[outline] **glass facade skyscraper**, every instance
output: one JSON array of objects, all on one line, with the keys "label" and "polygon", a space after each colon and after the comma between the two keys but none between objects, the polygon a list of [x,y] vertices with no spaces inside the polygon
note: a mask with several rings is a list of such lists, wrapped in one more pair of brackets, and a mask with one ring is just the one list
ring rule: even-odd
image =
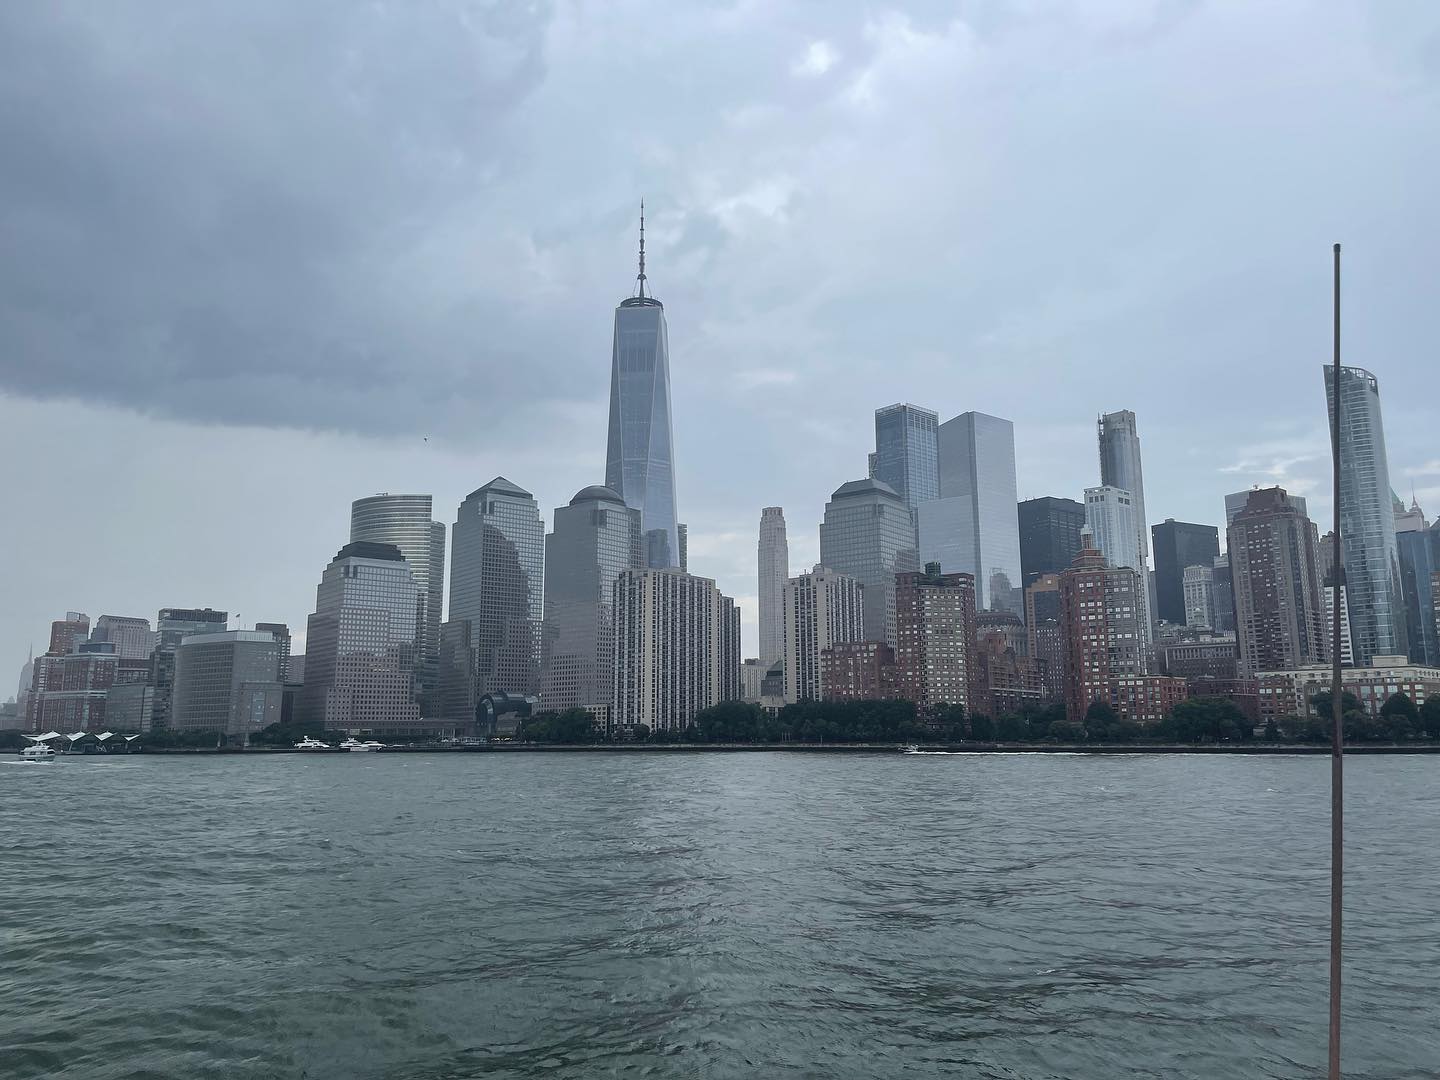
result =
[{"label": "glass facade skyscraper", "polygon": [[1214,526],[1181,522],[1168,518],[1150,528],[1154,545],[1156,618],[1177,625],[1189,625],[1184,583],[1186,569],[1193,566],[1205,567],[1213,580],[1213,561],[1219,555],[1218,528]]},{"label": "glass facade skyscraper", "polygon": [[[459,507],[452,535],[449,621],[465,620],[470,624],[472,646],[475,651],[475,699],[497,692],[532,694],[537,693],[543,606],[544,528],[534,496],[501,476],[468,495]],[[447,701],[457,698],[450,688],[441,688]]]},{"label": "glass facade skyscraper", "polygon": [[544,619],[542,633],[541,706],[548,711],[580,706],[613,705],[614,683],[614,587],[621,572],[641,565],[640,513],[625,504],[615,491],[593,485],[578,492],[567,506],[555,509],[553,530],[545,539]]},{"label": "glass facade skyscraper", "polygon": [[677,525],[667,325],[662,302],[645,294],[643,213],[642,209],[638,295],[622,300],[614,315],[610,404],[605,486],[619,494],[629,506],[641,512],[647,565],[658,568],[681,566],[681,548]]},{"label": "glass facade skyscraper", "polygon": [[1085,523],[1085,505],[1070,499],[1055,497],[1041,497],[1020,502],[1017,507],[1022,576],[1027,586],[1042,574],[1057,574],[1068,568],[1081,549],[1080,535]]},{"label": "glass facade skyscraper", "polygon": [[[1394,502],[1391,491],[1377,379],[1369,370],[1343,366],[1340,371],[1340,509],[1344,575],[1356,665],[1367,666],[1376,655],[1408,655],[1400,566],[1395,535]],[[1336,397],[1333,369],[1328,365],[1323,368],[1329,414],[1333,428]]]},{"label": "glass facade skyscraper", "polygon": [[1023,613],[1023,601],[1013,427],[1009,420],[970,411],[945,422],[938,428],[939,499],[919,504],[917,513],[920,562],[939,562],[943,574],[964,573],[973,576],[979,608]]},{"label": "glass facade skyscraper", "polygon": [[1434,583],[1436,570],[1440,570],[1440,523],[1426,527],[1422,516],[1417,527],[1398,532],[1396,538],[1402,578],[1402,589],[1411,662],[1440,667],[1440,627],[1437,627]]},{"label": "glass facade skyscraper", "polygon": [[910,510],[896,492],[882,481],[868,478],[849,482],[836,489],[826,507],[820,530],[821,563],[832,570],[856,579],[863,586],[864,638],[896,645],[895,602],[896,574],[916,569],[914,530]]},{"label": "glass facade skyscraper", "polygon": [[912,510],[922,503],[940,497],[938,446],[938,415],[935,411],[909,404],[895,404],[875,411],[875,451],[870,466],[870,476],[889,485]]},{"label": "glass facade skyscraper", "polygon": [[417,659],[415,672],[417,688],[423,711],[431,709],[438,682],[440,618],[444,600],[445,529],[443,524],[433,520],[432,496],[416,494],[378,494],[352,502],[350,541],[396,545],[408,564],[419,592],[416,626]]}]

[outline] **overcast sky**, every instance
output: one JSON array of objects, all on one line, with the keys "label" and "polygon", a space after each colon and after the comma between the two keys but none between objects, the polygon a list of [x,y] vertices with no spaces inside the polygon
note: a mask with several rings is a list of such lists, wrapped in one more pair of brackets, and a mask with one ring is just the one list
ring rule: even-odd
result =
[{"label": "overcast sky", "polygon": [[207,606],[303,629],[323,565],[348,538],[349,501],[374,492],[430,491],[447,525],[465,493],[500,474],[536,493],[545,516],[603,473],[612,307],[633,289],[636,203],[648,203],[648,281],[669,315],[680,520],[690,523],[690,566],[742,601],[747,653],[754,650],[755,540],[762,505],[784,506],[796,571],[818,558],[817,524],[832,489],[865,473],[875,407],[907,399],[950,416],[973,408],[1015,420],[1020,496],[1078,495],[1098,478],[1095,414],[1128,407],[1139,415],[1150,520],[1223,521],[1222,495],[1265,481],[1308,495],[1317,520],[1329,515],[1322,363],[1329,358],[1329,245],[1346,244],[1346,359],[1379,375],[1394,487],[1440,512],[1436,184],[1440,164],[1440,3],[1276,0],[980,0],[968,3],[414,3],[53,0],[0,4],[0,692],[8,698],[26,651],[66,609],[153,617],[160,606]]}]

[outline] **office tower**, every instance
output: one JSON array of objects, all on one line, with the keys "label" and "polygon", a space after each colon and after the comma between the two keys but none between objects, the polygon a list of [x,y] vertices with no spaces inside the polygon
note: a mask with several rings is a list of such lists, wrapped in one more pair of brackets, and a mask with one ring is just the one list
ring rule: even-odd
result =
[{"label": "office tower", "polygon": [[1440,568],[1440,522],[1428,527],[1418,504],[1412,501],[1412,507],[1406,514],[1406,522],[1397,516],[1396,544],[1401,571],[1402,594],[1410,659],[1417,664],[1440,666],[1440,645],[1434,612],[1435,600],[1432,588],[1432,577]]},{"label": "office tower", "polygon": [[683,571],[688,572],[688,525],[680,522],[677,527],[679,558],[679,568]]},{"label": "office tower", "polygon": [[642,724],[653,732],[673,732],[687,728],[697,711],[739,697],[740,636],[738,611],[732,599],[721,594],[713,581],[673,569],[628,569],[619,575],[615,588],[615,657],[614,724],[625,730]]},{"label": "office tower", "polygon": [[1130,492],[1134,505],[1141,563],[1135,567],[1143,575],[1148,571],[1149,541],[1145,504],[1141,450],[1135,413],[1127,409],[1102,415],[1097,424],[1100,463],[1101,485]]},{"label": "office tower", "polygon": [[116,656],[123,660],[148,660],[154,646],[154,639],[148,618],[101,615],[97,621],[91,633],[91,642],[110,642],[116,646]]},{"label": "office tower", "polygon": [[304,683],[300,701],[302,721],[352,733],[413,730],[421,718],[414,678],[416,662],[415,620],[419,591],[409,564],[395,545],[361,541],[344,545],[325,569],[317,589],[316,606],[307,623]]},{"label": "office tower", "polygon": [[820,530],[821,564],[858,581],[864,588],[865,639],[895,644],[895,574],[915,568],[914,530],[910,511],[894,490],[878,479],[848,481],[835,490],[826,506]]},{"label": "office tower", "polygon": [[291,637],[287,623],[256,622],[254,626],[255,631],[270,633],[279,648],[278,675],[278,681],[283,684],[289,680],[289,669],[291,654]]},{"label": "office tower", "polygon": [[[475,658],[475,700],[497,691],[533,695],[539,690],[540,632],[543,616],[544,527],[533,495],[502,477],[498,477],[469,494],[459,506],[452,536],[449,620],[469,622]],[[453,699],[458,691],[442,687],[442,693]]]},{"label": "office tower", "polygon": [[972,575],[961,573],[941,573],[939,563],[929,562],[924,570],[896,574],[896,675],[900,696],[923,708],[943,704],[972,707],[977,678],[975,585]]},{"label": "office tower", "polygon": [[106,693],[105,726],[113,732],[137,734],[149,732],[153,714],[154,688],[146,682],[112,685]]},{"label": "office tower", "polygon": [[874,641],[857,641],[833,644],[821,652],[821,682],[825,701],[883,700],[898,697],[898,690],[894,650],[887,643]]},{"label": "office tower", "polygon": [[1218,529],[1214,526],[1181,522],[1169,518],[1151,528],[1154,557],[1156,619],[1175,624],[1186,624],[1186,604],[1184,590],[1184,576],[1188,567],[1201,566],[1213,569],[1213,559],[1219,555]]},{"label": "office tower", "polygon": [[52,622],[47,656],[62,656],[73,652],[78,643],[87,639],[90,625],[88,614],[73,612],[67,612],[65,619]]},{"label": "office tower", "polygon": [[1060,619],[1065,637],[1064,660],[1064,698],[1068,717],[1076,722],[1082,720],[1091,703],[1098,700],[1112,703],[1116,696],[1111,684],[1144,676],[1148,670],[1148,650],[1145,645],[1145,589],[1135,568],[1111,566],[1096,547],[1084,548],[1060,578]]},{"label": "office tower", "polygon": [[[1247,505],[1248,499],[1252,490],[1258,490],[1263,486],[1258,484],[1250,489],[1244,491],[1228,494],[1224,498],[1227,528]],[[1304,497],[1285,492],[1284,496],[1285,502],[1303,516],[1308,516],[1307,502]]]},{"label": "office tower", "polygon": [[1140,508],[1131,492],[1110,486],[1085,489],[1087,528],[1094,541],[1094,546],[1112,566],[1135,569],[1140,578],[1141,631],[1144,646],[1148,648],[1153,642],[1153,620],[1150,607],[1149,585],[1150,581],[1142,543],[1146,531],[1138,524]]},{"label": "office tower", "polygon": [[825,692],[822,679],[821,652],[833,644],[860,641],[864,636],[864,615],[861,585],[854,579],[817,564],[812,571],[788,579],[783,594],[785,699],[791,703],[803,700],[822,700]]},{"label": "office tower", "polygon": [[1229,554],[1218,556],[1212,560],[1212,580],[1214,615],[1215,619],[1214,630],[1219,633],[1235,633],[1235,611],[1232,575]]},{"label": "office tower", "polygon": [[917,512],[920,561],[941,563],[942,573],[967,573],[975,579],[980,609],[1013,609],[1019,606],[1008,592],[997,596],[991,588],[997,573],[1003,574],[1010,588],[1018,588],[1022,581],[1016,489],[1013,426],[1009,420],[970,411],[945,422],[938,428],[940,499],[921,504]]},{"label": "office tower", "polygon": [[1060,579],[1058,573],[1041,573],[1025,588],[1025,617],[1028,651],[1039,675],[1042,695],[1046,700],[1059,700],[1063,694],[1063,653],[1065,641],[1060,616]]},{"label": "office tower", "polygon": [[1215,625],[1214,569],[1213,558],[1210,564],[1186,566],[1183,575],[1184,625],[1191,628],[1213,630]]},{"label": "office tower", "polygon": [[[1349,601],[1356,664],[1366,666],[1377,656],[1408,654],[1400,569],[1394,529],[1394,515],[1377,380],[1369,371],[1348,366],[1340,371],[1340,512],[1345,586]],[[1331,367],[1326,364],[1324,371],[1328,410],[1333,427],[1337,394]]]},{"label": "office tower", "polygon": [[433,520],[432,496],[417,494],[379,494],[352,502],[350,541],[395,545],[406,560],[420,592],[416,618],[417,659],[415,677],[422,711],[428,711],[438,687],[439,630],[444,597],[445,529],[443,524]]},{"label": "office tower", "polygon": [[208,608],[202,609],[162,608],[157,615],[154,651],[151,655],[149,682],[154,689],[151,730],[160,730],[169,727],[175,667],[175,652],[184,636],[224,631],[228,624],[228,612]]},{"label": "office tower", "polygon": [[1019,502],[1017,510],[1022,581],[1027,586],[1040,574],[1058,574],[1068,567],[1081,548],[1081,532],[1085,525],[1085,506],[1071,499],[1055,497],[1040,497]]},{"label": "office tower", "polygon": [[1319,539],[1314,525],[1287,500],[1282,488],[1270,488],[1251,491],[1246,506],[1228,527],[1227,544],[1233,577],[1241,676],[1249,677],[1260,671],[1283,670],[1306,664],[1318,664],[1327,660],[1322,605],[1322,580],[1316,548]]},{"label": "office tower", "polygon": [[63,655],[47,655],[36,659],[34,686],[30,703],[30,728],[37,731],[56,731],[64,733],[104,729],[106,722],[106,706],[108,691],[114,685],[119,659],[112,642],[91,643],[80,637],[73,642],[73,651]]},{"label": "office tower", "polygon": [[767,668],[758,658],[746,658],[741,662],[740,677],[740,699],[746,702],[757,703],[761,700],[762,686]]},{"label": "office tower", "polygon": [[909,404],[896,404],[875,410],[875,449],[869,475],[889,485],[911,509],[940,496],[937,431],[939,414],[931,410]]},{"label": "office tower", "polygon": [[280,676],[280,644],[272,631],[256,629],[184,636],[177,647],[171,726],[173,730],[211,732],[229,739],[242,739],[280,721],[283,688]]},{"label": "office tower", "polygon": [[641,513],[627,506],[617,493],[599,485],[581,489],[567,506],[554,510],[554,530],[545,538],[544,609],[540,698],[543,709],[557,711],[572,707],[611,706],[615,679],[613,660],[614,636],[613,608],[615,582],[623,571],[641,566]]},{"label": "office tower", "polygon": [[622,301],[614,313],[608,442],[605,486],[620,495],[627,505],[641,512],[647,566],[678,567],[680,555],[675,487],[667,324],[662,303],[646,293],[643,210],[642,206],[637,294]]},{"label": "office tower", "polygon": [[433,713],[437,718],[462,723],[476,720],[478,702],[473,628],[468,620],[450,619],[441,624],[440,651],[438,673],[438,691]]},{"label": "office tower", "polygon": [[784,634],[785,586],[789,576],[788,545],[783,508],[767,507],[762,510],[759,533],[758,554],[758,601],[759,661],[763,667],[782,657],[785,647]]}]

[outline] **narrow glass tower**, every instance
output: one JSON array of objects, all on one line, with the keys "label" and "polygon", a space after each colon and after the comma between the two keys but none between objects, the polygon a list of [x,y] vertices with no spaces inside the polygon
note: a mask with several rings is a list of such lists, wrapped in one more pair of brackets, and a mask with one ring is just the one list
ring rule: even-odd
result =
[{"label": "narrow glass tower", "polygon": [[615,311],[606,474],[605,486],[620,495],[627,506],[640,511],[645,564],[656,569],[681,566],[676,508],[667,327],[662,303],[646,293],[643,206],[642,202],[637,294],[622,301]]}]

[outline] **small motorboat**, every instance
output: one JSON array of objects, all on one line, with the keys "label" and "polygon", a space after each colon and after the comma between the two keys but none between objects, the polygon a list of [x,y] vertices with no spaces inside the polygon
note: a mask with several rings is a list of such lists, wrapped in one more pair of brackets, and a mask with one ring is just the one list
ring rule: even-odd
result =
[{"label": "small motorboat", "polygon": [[912,743],[900,747],[900,752],[907,754],[917,754],[922,752],[917,744]]}]

